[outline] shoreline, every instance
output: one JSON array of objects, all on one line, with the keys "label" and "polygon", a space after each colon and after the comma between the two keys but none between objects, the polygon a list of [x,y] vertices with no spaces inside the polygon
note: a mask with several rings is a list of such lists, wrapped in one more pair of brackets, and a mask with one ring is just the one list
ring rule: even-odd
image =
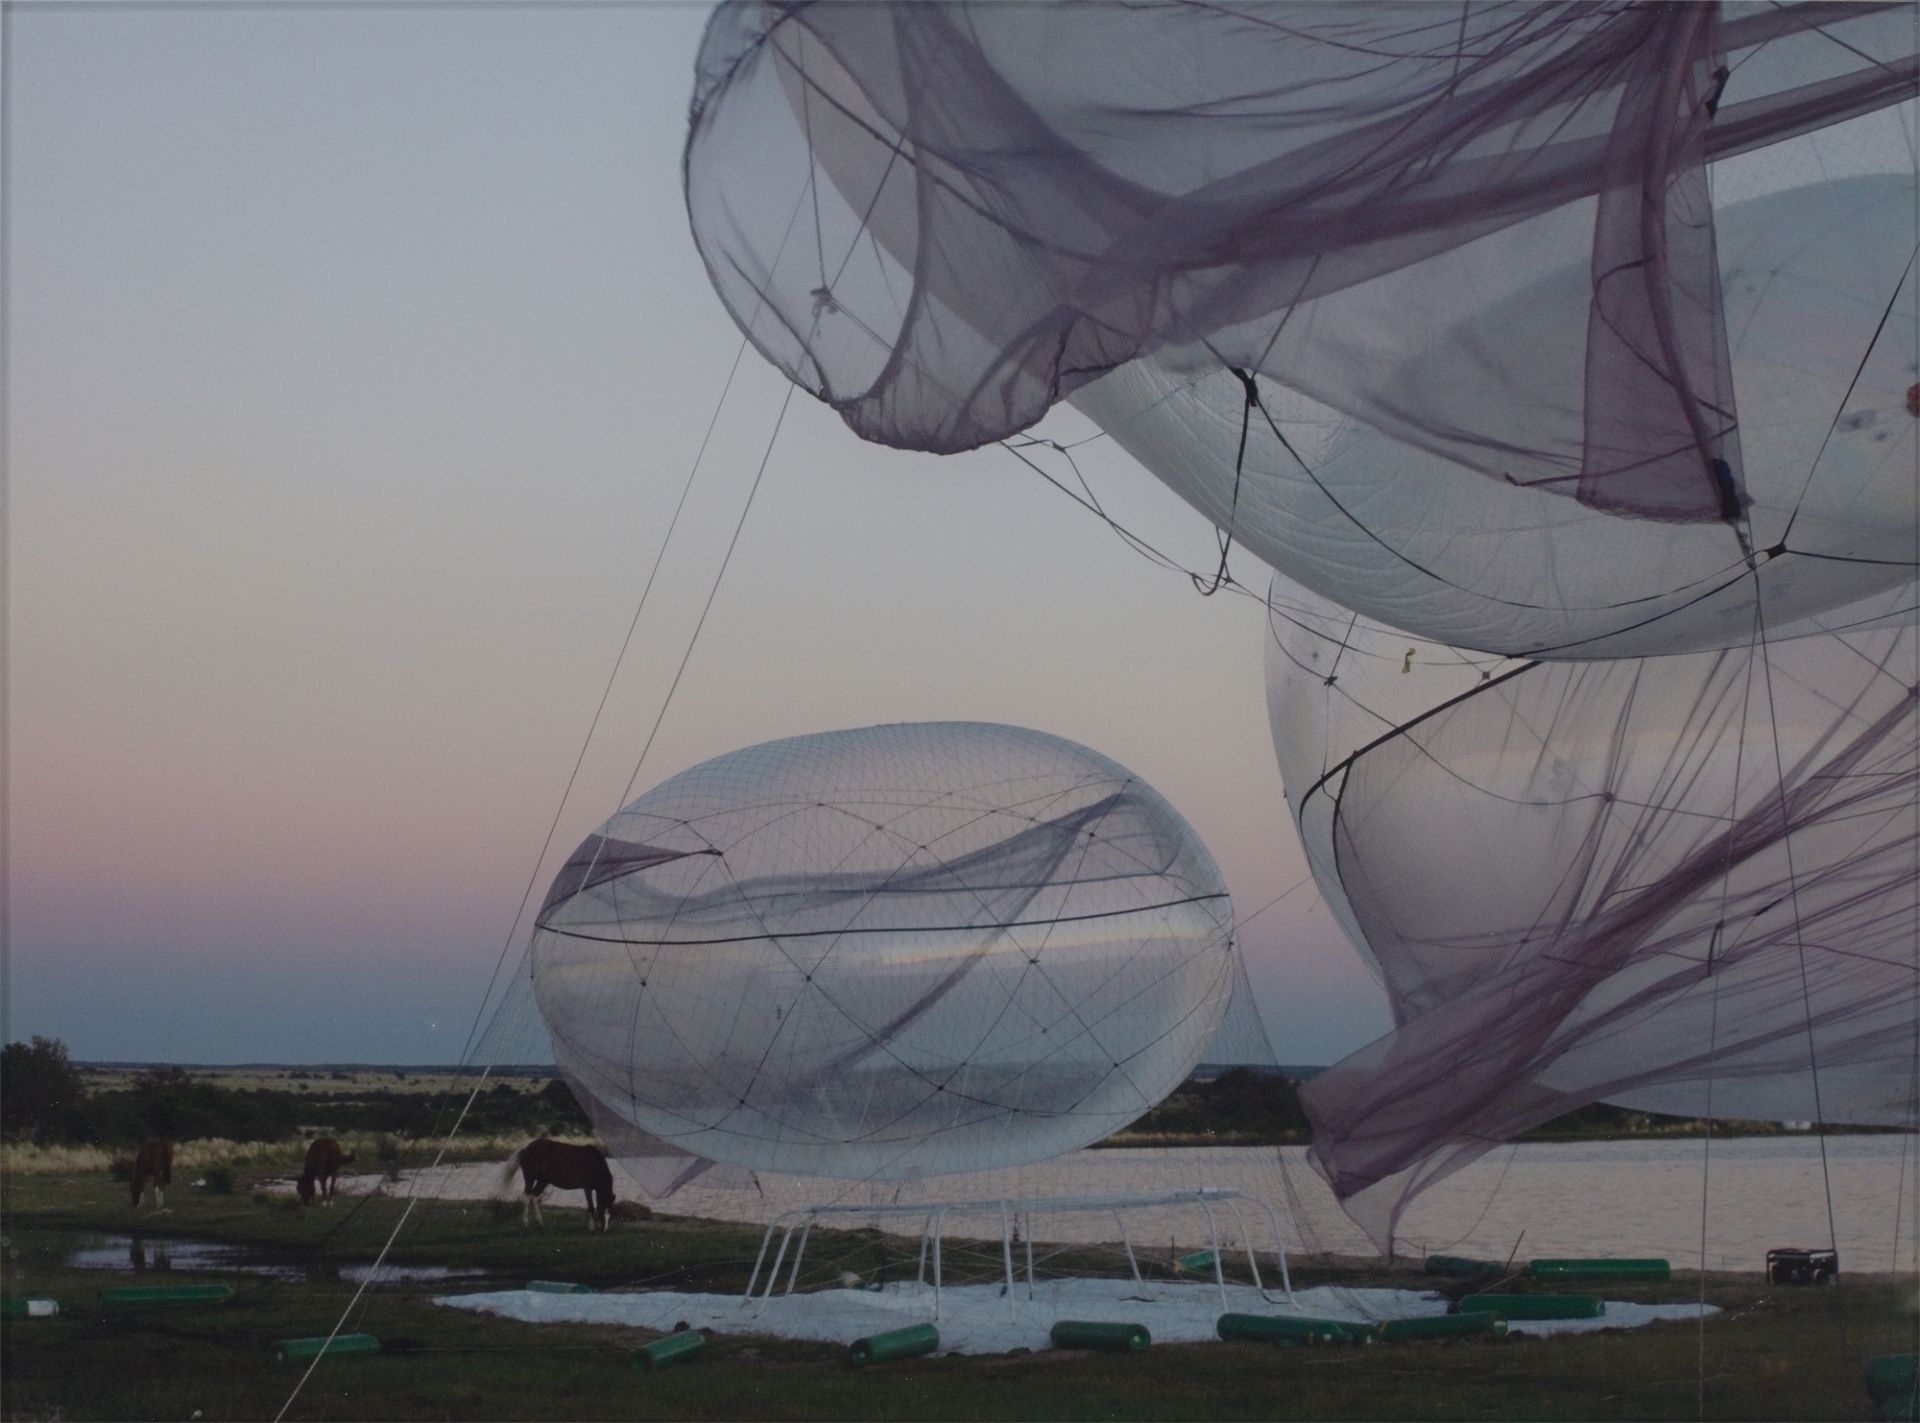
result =
[{"label": "shoreline", "polygon": [[[341,1318],[381,1341],[377,1353],[327,1362],[300,1415],[330,1418],[788,1418],[1201,1420],[1528,1417],[1700,1418],[1757,1418],[1864,1414],[1858,1359],[1911,1345],[1910,1282],[1846,1274],[1847,1318],[1835,1313],[1840,1290],[1769,1289],[1755,1272],[1695,1274],[1604,1290],[1622,1304],[1682,1306],[1705,1297],[1719,1315],[1528,1341],[1517,1335],[1341,1350],[1157,1337],[1144,1355],[1116,1356],[1040,1346],[1039,1332],[992,1342],[1012,1350],[849,1367],[847,1330],[873,1327],[850,1318],[807,1339],[715,1330],[689,1364],[636,1382],[631,1353],[686,1318],[701,1295],[728,1311],[744,1290],[761,1232],[740,1224],[663,1215],[590,1233],[575,1208],[536,1227],[467,1199],[411,1212],[399,1197],[345,1197],[334,1211],[194,1190],[177,1176],[166,1216],[129,1216],[125,1186],[95,1174],[22,1178],[7,1185],[5,1294],[58,1299],[55,1317],[0,1320],[9,1367],[0,1384],[0,1408],[8,1417],[269,1418],[286,1403],[293,1376],[272,1358],[275,1341],[326,1334]],[[131,1226],[149,1241],[218,1241],[302,1265],[285,1276],[213,1269],[141,1274],[131,1260],[84,1269],[66,1263],[77,1236],[127,1232]],[[884,1303],[888,1297],[847,1290],[844,1272],[911,1281],[915,1255],[894,1240],[880,1259],[870,1233],[817,1230],[801,1287],[808,1303]],[[1434,1307],[1463,1286],[1378,1257],[1335,1262],[1294,1255],[1294,1289],[1330,1288],[1349,1301],[1377,1287],[1425,1292]],[[592,1293],[532,1296],[565,1313],[608,1312],[601,1321],[535,1324],[434,1303],[437,1298],[523,1288],[529,1280],[577,1281]],[[168,1281],[231,1284],[229,1303],[152,1318],[103,1310],[101,1288]],[[1136,1323],[1135,1290],[1114,1251],[1081,1248],[1053,1257],[1052,1275],[1105,1278],[1122,1286],[1111,1308]],[[988,1287],[986,1320],[1000,1326],[1000,1251],[954,1250],[948,1280]],[[386,1260],[414,1267],[365,1293],[356,1262],[378,1258],[403,1224]],[[1181,1280],[1161,1241],[1140,1263],[1153,1282]],[[647,1323],[620,1314],[620,1301],[652,1300]],[[497,1177],[499,1163],[470,1163],[466,1178]]]}]

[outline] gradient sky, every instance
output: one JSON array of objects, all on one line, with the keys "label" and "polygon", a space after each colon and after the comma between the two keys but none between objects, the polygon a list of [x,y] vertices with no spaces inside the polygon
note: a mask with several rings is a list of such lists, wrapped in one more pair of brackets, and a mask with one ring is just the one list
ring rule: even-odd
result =
[{"label": "gradient sky", "polygon": [[[703,6],[608,9],[34,9],[10,14],[9,574],[11,957],[6,1036],[58,1035],[84,1060],[448,1062],[458,1057],[680,491],[741,346],[686,232],[678,168]],[[1260,607],[1246,599],[1200,597],[998,450],[939,460],[865,446],[803,392],[780,419],[786,383],[747,352],[629,657],[538,880],[620,802],[777,422],[762,488],[635,792],[711,755],[770,737],[892,720],[966,718],[1030,725],[1090,744],[1142,774],[1184,812],[1219,859],[1243,916],[1303,878],[1266,727]],[[1328,1062],[1386,1030],[1384,998],[1307,886],[1248,926],[1243,943],[1280,1061]],[[1197,568],[1214,558],[1212,531],[1104,440],[1078,452],[1110,509]],[[1070,439],[1093,432],[1067,412],[1046,428]]]}]

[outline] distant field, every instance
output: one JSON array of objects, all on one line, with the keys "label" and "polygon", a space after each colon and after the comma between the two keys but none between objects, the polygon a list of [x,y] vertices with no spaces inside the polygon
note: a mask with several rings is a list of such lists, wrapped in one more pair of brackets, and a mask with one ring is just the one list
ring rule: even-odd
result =
[{"label": "distant field", "polygon": [[[316,1094],[379,1091],[398,1093],[445,1093],[471,1091],[477,1073],[444,1066],[404,1067],[353,1065],[290,1066],[253,1064],[235,1066],[131,1063],[76,1063],[90,1093],[131,1090],[139,1076],[155,1067],[180,1067],[193,1078],[230,1090],[308,1091]],[[556,1075],[552,1066],[514,1066],[491,1068],[487,1081],[539,1087]]]},{"label": "distant field", "polygon": [[43,1088],[22,1100],[39,1106],[7,1135],[4,1160],[9,1170],[56,1170],[59,1151],[89,1150],[107,1161],[130,1157],[137,1144],[153,1135],[183,1144],[206,1143],[208,1153],[224,1158],[275,1151],[317,1135],[365,1137],[385,1162],[406,1155],[416,1144],[441,1141],[459,1120],[461,1139],[530,1139],[539,1135],[589,1132],[590,1124],[564,1083],[546,1066],[518,1066],[481,1073],[440,1066],[244,1064],[207,1066],[151,1063],[58,1063],[58,1090]]},{"label": "distant field", "polygon": [[[301,1130],[389,1129],[414,1136],[428,1129],[423,1121],[368,1121],[364,1113],[336,1122],[321,1104],[330,1098],[405,1100],[462,1100],[474,1089],[479,1072],[446,1065],[396,1066],[369,1064],[276,1065],[272,1064],[215,1065],[76,1062],[88,1094],[133,1093],[141,1076],[159,1069],[179,1069],[196,1082],[225,1092],[283,1094],[296,1101]],[[1303,1144],[1311,1136],[1298,1093],[1299,1086],[1321,1069],[1309,1066],[1265,1067],[1203,1064],[1161,1104],[1098,1145],[1120,1147],[1172,1147],[1191,1145]],[[1625,1137],[1700,1136],[1710,1128],[1705,1121],[1592,1104],[1526,1131],[1522,1140],[1601,1140]],[[481,1090],[494,1109],[489,1128],[510,1129],[499,1113],[515,1095],[539,1093],[558,1077],[551,1065],[515,1065],[488,1069]],[[1778,1122],[1721,1120],[1711,1125],[1714,1136],[1777,1136],[1789,1128]],[[552,1121],[553,1130],[583,1128],[585,1118]],[[1877,1131],[1881,1128],[1828,1127],[1829,1132]],[[545,1125],[528,1118],[525,1124],[538,1130]],[[311,1100],[319,1110],[310,1114],[304,1103]]]}]

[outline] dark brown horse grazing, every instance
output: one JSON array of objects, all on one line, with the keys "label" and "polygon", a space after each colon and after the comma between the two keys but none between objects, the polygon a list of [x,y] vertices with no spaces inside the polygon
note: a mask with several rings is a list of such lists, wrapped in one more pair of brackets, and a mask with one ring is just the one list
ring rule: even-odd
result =
[{"label": "dark brown horse grazing", "polygon": [[517,1168],[523,1176],[523,1226],[527,1223],[529,1203],[535,1220],[541,1220],[539,1198],[549,1185],[567,1189],[582,1189],[586,1196],[590,1229],[608,1230],[614,1198],[611,1171],[604,1153],[598,1147],[571,1145],[542,1137],[521,1148],[509,1161],[499,1183],[504,1191]]},{"label": "dark brown horse grazing", "polygon": [[354,1153],[343,1153],[339,1143],[331,1137],[320,1137],[312,1142],[306,1154],[303,1171],[297,1183],[297,1191],[302,1204],[311,1205],[318,1187],[324,1206],[333,1204],[336,1178],[343,1165],[355,1161]]},{"label": "dark brown horse grazing", "polygon": [[131,1179],[131,1207],[137,1211],[147,1185],[151,1182],[154,1192],[156,1213],[164,1209],[164,1190],[170,1185],[174,1147],[172,1142],[157,1136],[144,1141],[135,1155]]}]

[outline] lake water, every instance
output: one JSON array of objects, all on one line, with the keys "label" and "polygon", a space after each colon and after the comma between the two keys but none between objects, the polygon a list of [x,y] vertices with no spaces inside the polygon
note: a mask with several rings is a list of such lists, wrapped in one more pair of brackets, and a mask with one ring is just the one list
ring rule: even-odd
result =
[{"label": "lake water", "polygon": [[1913,1141],[1901,1135],[1828,1137],[1823,1174],[1820,1140],[1810,1137],[1736,1138],[1707,1142],[1681,1139],[1524,1144],[1502,1148],[1426,1193],[1409,1211],[1400,1234],[1409,1247],[1505,1258],[1525,1230],[1518,1257],[1593,1254],[1665,1256],[1682,1268],[1701,1262],[1704,1218],[1705,1260],[1709,1269],[1761,1269],[1767,1248],[1828,1245],[1827,1180],[1831,1183],[1834,1239],[1845,1271],[1915,1270]]},{"label": "lake water", "polygon": [[[1706,1182],[1705,1260],[1709,1269],[1760,1270],[1769,1247],[1829,1244],[1826,1181],[1831,1181],[1835,1234],[1844,1272],[1916,1270],[1913,1138],[1895,1135],[1828,1137],[1823,1175],[1820,1140],[1809,1135],[1718,1140],[1671,1139],[1521,1144],[1499,1148],[1419,1197],[1402,1221],[1399,1249],[1409,1257],[1432,1251],[1499,1258],[1568,1255],[1665,1256],[1684,1269],[1702,1261],[1703,1178]],[[920,1183],[919,1198],[968,1199],[1165,1192],[1204,1186],[1231,1188],[1270,1202],[1279,1212],[1290,1253],[1373,1254],[1369,1241],[1343,1214],[1299,1147],[1087,1150],[1039,1165]],[[655,1206],[665,1213],[765,1223],[783,1210],[823,1201],[876,1204],[917,1197],[891,1187],[845,1187],[803,1178],[763,1176],[760,1191],[691,1186]],[[1138,1245],[1195,1248],[1208,1244],[1208,1221],[1194,1206],[1161,1206],[1128,1212],[1127,1228]],[[422,1195],[474,1200],[494,1193],[500,1167],[484,1163],[446,1168],[420,1183]],[[1111,1211],[1037,1220],[1035,1239],[1096,1242],[1119,1238]],[[950,1224],[953,1233],[998,1237],[997,1212]],[[1266,1230],[1253,1210],[1243,1215],[1257,1246],[1266,1247]],[[550,1207],[578,1204],[579,1193],[550,1192]],[[624,1178],[615,1183],[622,1198],[645,1198]],[[1222,1235],[1238,1236],[1230,1211],[1222,1211]],[[888,1228],[911,1233],[918,1222],[895,1220]],[[378,1177],[353,1181],[355,1191],[373,1189]]]}]

